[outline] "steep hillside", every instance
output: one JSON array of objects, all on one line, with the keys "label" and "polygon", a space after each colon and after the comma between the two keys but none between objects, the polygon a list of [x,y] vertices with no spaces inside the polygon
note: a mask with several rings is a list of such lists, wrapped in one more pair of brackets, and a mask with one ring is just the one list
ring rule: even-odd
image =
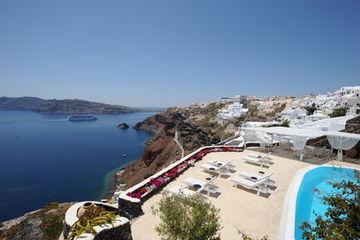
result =
[{"label": "steep hillside", "polygon": [[[203,106],[197,105],[188,107],[176,108],[171,108],[164,112],[154,115],[139,123],[134,127],[138,129],[153,132],[153,136],[146,146],[142,157],[125,168],[120,177],[117,178],[118,183],[126,183],[128,188],[141,181],[163,168],[167,166],[172,162],[181,158],[181,149],[174,140],[176,131],[178,134],[178,140],[187,154],[202,146],[214,144],[234,136],[242,122],[251,119],[260,118],[255,108],[243,116],[230,119],[226,121],[222,121],[217,118],[217,114],[219,109],[223,108],[226,103],[218,102],[214,102]],[[269,120],[270,118],[261,117],[261,119]]]},{"label": "steep hillside", "polygon": [[98,113],[107,114],[131,113],[137,111],[134,109],[117,105],[112,105],[94,102],[84,101],[86,100],[72,99],[66,99],[64,100],[46,100],[42,102],[38,108],[33,109],[33,111],[40,112],[63,113],[89,113],[100,114]]},{"label": "steep hillside", "polygon": [[4,97],[0,97],[0,110],[27,110],[31,111],[38,108],[44,100],[39,98],[31,97],[24,97],[14,98]]},{"label": "steep hillside", "polygon": [[50,100],[46,100],[38,98],[30,97],[11,98],[7,97],[0,97],[0,110],[23,110],[39,112],[54,113],[80,113],[109,114],[130,113],[135,112],[140,110],[136,109],[118,105],[113,105],[82,100],[76,99],[72,99],[58,100],[54,99]]}]

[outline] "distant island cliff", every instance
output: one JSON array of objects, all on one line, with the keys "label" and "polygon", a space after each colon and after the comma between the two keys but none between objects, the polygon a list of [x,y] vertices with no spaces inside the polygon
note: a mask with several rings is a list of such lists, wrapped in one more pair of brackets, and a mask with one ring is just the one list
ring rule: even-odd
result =
[{"label": "distant island cliff", "polygon": [[82,113],[105,114],[112,114],[131,113],[141,111],[140,109],[133,108],[117,105],[113,105],[77,99],[69,99],[59,100],[53,99],[47,100],[39,98],[33,97],[21,97],[17,98],[9,97],[0,97],[0,110],[12,110],[31,111],[43,113]]}]

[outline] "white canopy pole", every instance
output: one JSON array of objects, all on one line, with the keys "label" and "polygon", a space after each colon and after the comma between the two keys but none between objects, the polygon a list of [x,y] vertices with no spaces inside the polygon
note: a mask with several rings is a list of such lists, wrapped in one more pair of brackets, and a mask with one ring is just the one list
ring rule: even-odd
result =
[{"label": "white canopy pole", "polygon": [[337,156],[337,160],[339,161],[343,161],[343,152],[342,147],[343,149],[343,142],[344,140],[341,136],[340,141],[340,146],[338,150]]},{"label": "white canopy pole", "polygon": [[303,156],[304,158],[303,153],[303,149],[302,151],[301,149],[300,154],[299,160],[302,161],[303,161]]},{"label": "white canopy pole", "polygon": [[342,149],[338,149],[337,158],[338,161],[343,161],[343,153]]}]

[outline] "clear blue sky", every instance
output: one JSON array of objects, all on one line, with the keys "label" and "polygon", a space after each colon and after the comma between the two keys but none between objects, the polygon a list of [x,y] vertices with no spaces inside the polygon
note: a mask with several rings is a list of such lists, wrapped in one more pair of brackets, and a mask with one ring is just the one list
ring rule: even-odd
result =
[{"label": "clear blue sky", "polygon": [[334,1],[323,0],[275,1],[240,0],[228,1],[202,0],[154,1],[94,1],[84,0],[54,1],[2,0],[0,4],[0,96],[34,96],[46,98],[78,98],[134,106],[170,106],[240,94],[259,95],[299,95],[333,90],[345,85],[360,85],[360,0]]}]

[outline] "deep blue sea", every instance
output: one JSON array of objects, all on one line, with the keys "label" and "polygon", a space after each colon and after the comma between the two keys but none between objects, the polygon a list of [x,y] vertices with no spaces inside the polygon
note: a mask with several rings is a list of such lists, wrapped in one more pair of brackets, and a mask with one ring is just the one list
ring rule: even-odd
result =
[{"label": "deep blue sea", "polygon": [[[139,113],[115,115],[97,115],[98,120],[91,122],[68,122],[65,114],[44,114],[22,111],[0,111],[0,221],[17,217],[29,211],[43,207],[47,203],[55,201],[59,202],[70,201],[92,200],[100,198],[107,189],[106,177],[116,169],[141,156],[144,146],[150,135],[145,132],[131,129],[136,123],[155,113]],[[129,130],[117,129],[117,124],[124,121],[130,125]],[[125,159],[122,154],[128,155]]]}]

